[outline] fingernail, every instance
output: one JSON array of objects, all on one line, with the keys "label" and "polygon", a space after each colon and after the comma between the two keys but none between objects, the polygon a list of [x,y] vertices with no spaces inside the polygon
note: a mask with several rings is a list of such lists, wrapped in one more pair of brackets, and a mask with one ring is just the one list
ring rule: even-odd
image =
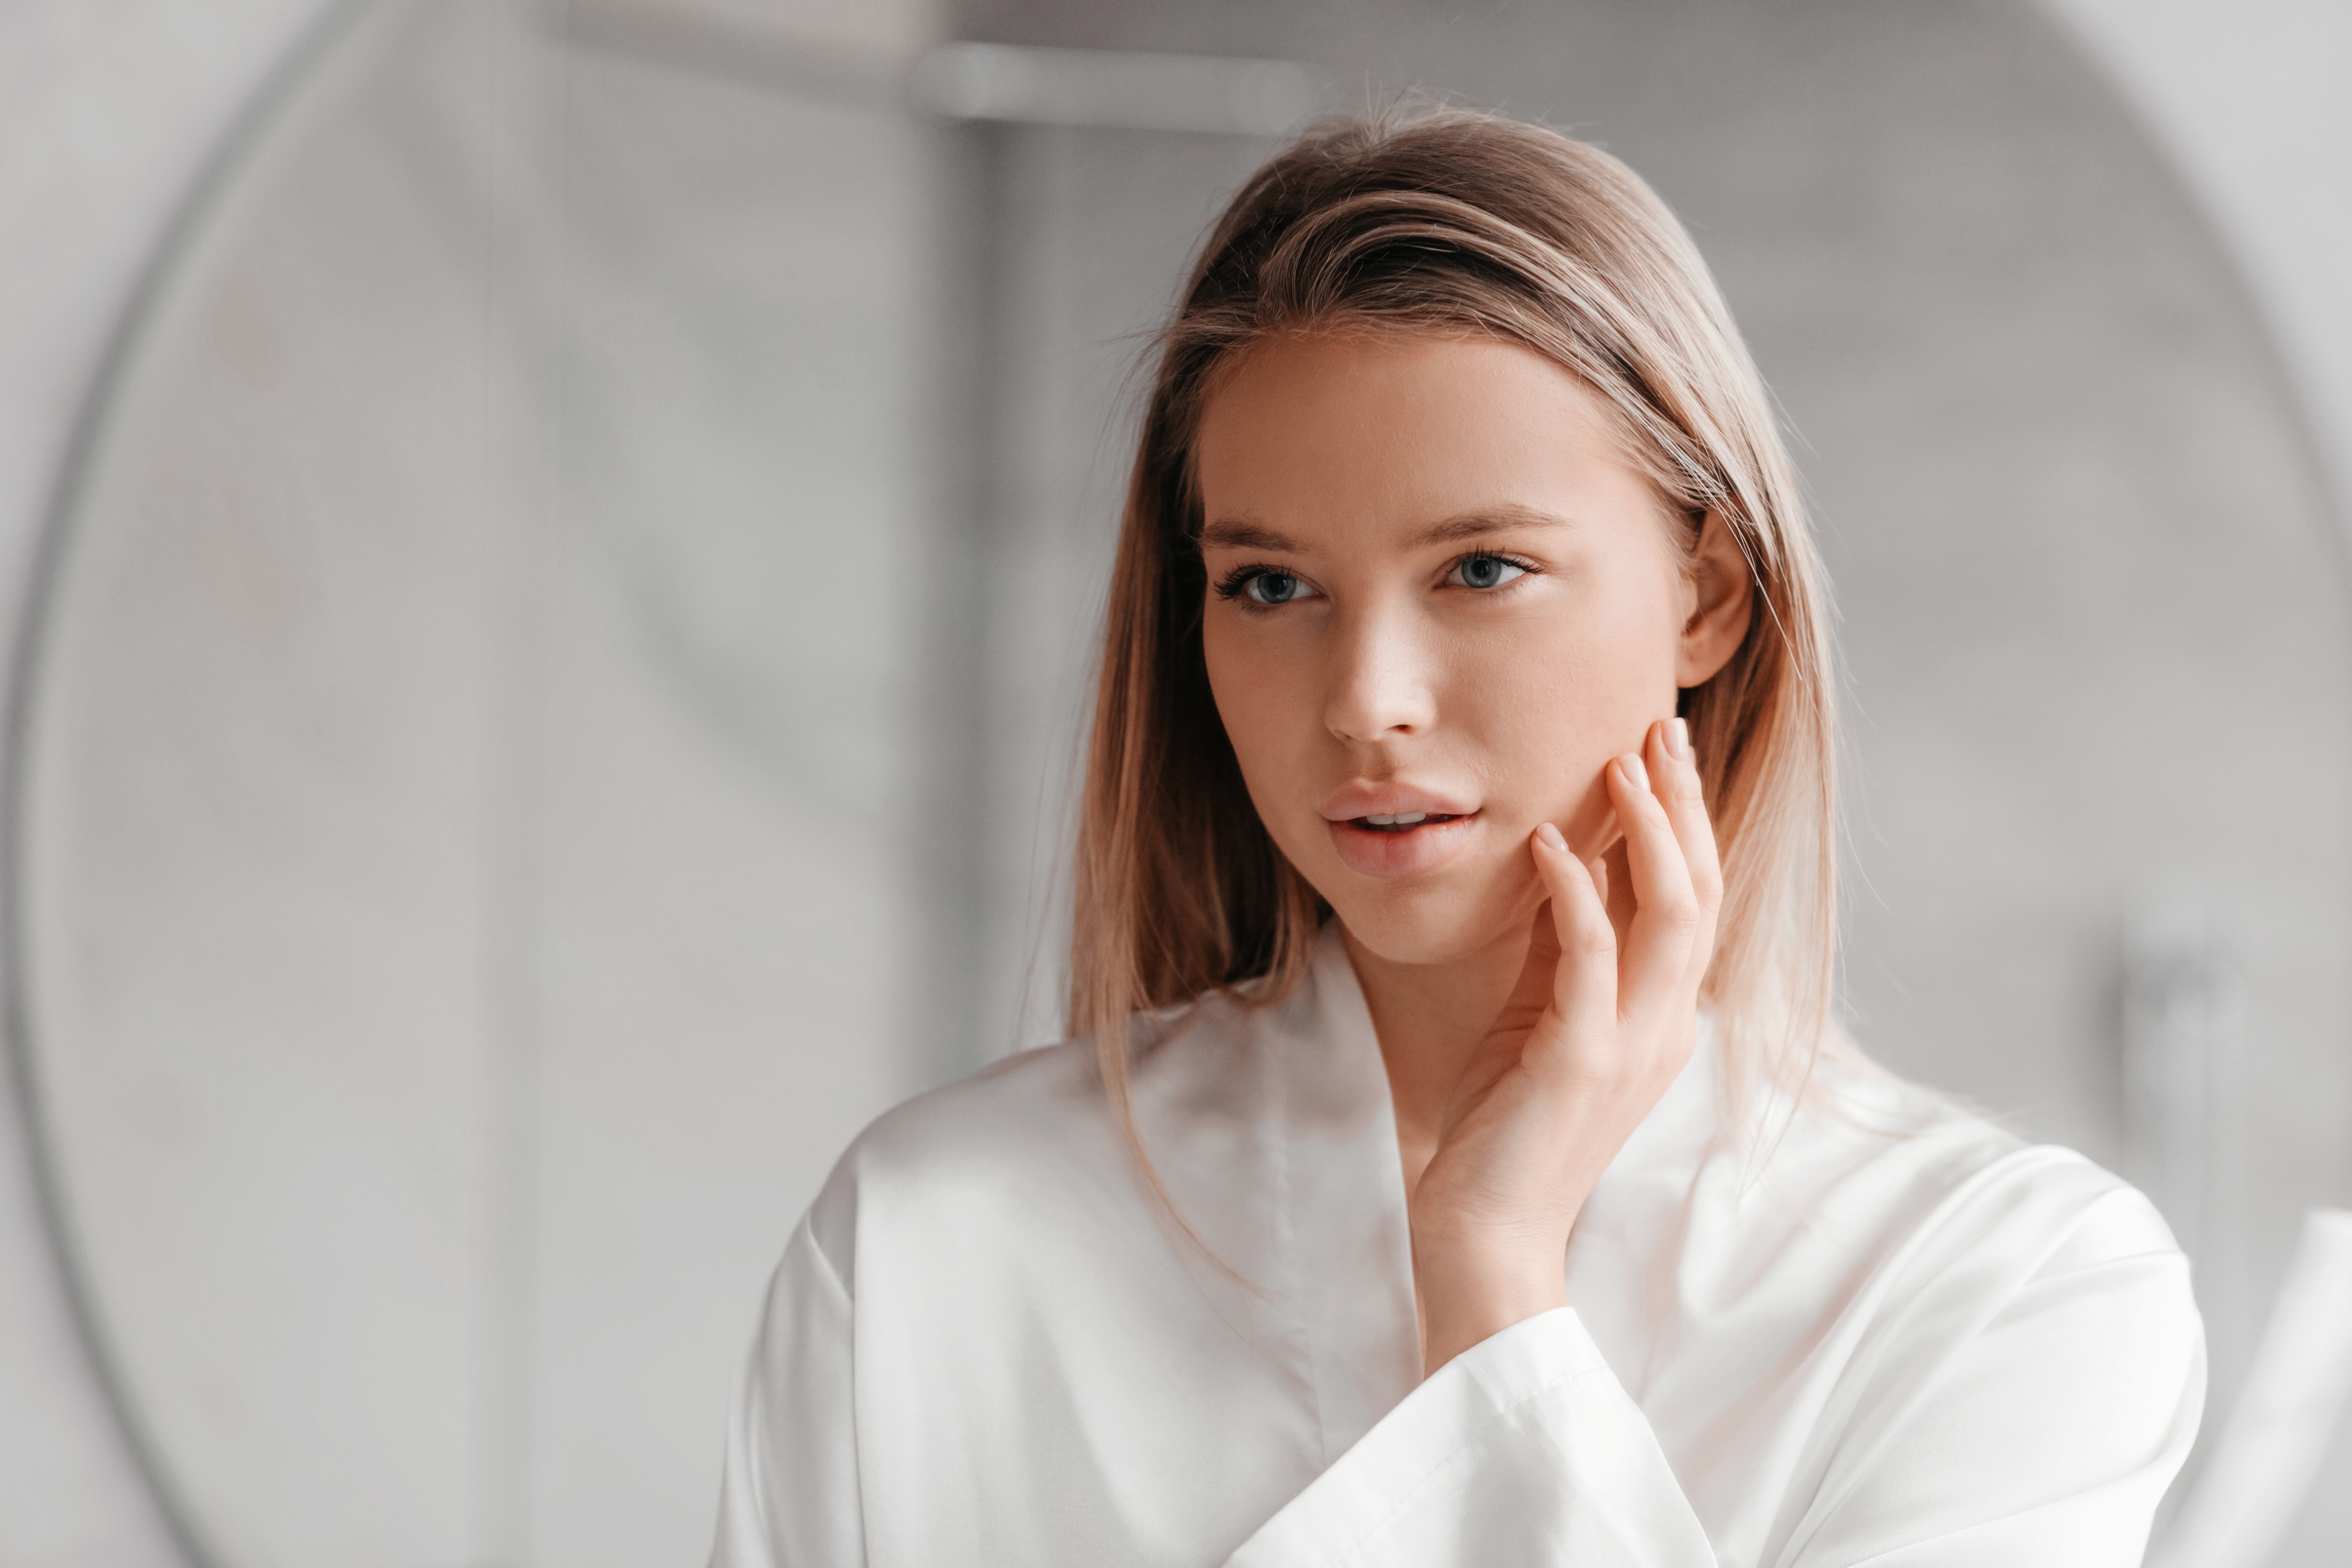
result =
[{"label": "fingernail", "polygon": [[1555,826],[1547,822],[1539,825],[1537,830],[1537,837],[1546,847],[1557,851],[1565,851],[1567,847],[1564,838]]},{"label": "fingernail", "polygon": [[1629,782],[1637,790],[1646,792],[1650,787],[1644,765],[1637,753],[1628,753],[1620,759],[1620,764]]},{"label": "fingernail", "polygon": [[1668,750],[1677,760],[1687,762],[1693,757],[1686,721],[1679,716],[1669,721]]}]

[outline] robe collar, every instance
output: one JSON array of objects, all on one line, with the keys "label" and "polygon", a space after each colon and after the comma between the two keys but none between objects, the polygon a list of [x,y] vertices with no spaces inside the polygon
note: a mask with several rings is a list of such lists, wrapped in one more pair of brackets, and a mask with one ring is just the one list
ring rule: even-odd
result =
[{"label": "robe collar", "polygon": [[[1390,1083],[1364,995],[1335,920],[1319,933],[1306,979],[1288,998],[1266,1007],[1214,998],[1192,1021],[1176,1053],[1156,1051],[1135,1080],[1145,1140],[1180,1211],[1212,1253],[1237,1277],[1216,1284],[1213,1267],[1191,1269],[1197,1284],[1222,1301],[1217,1314],[1280,1369],[1301,1400],[1300,1440],[1317,1467],[1332,1463],[1421,1381],[1421,1360],[1405,1194]],[[1709,1030],[1704,1028],[1692,1061],[1604,1175],[1586,1212],[1612,1213],[1615,1194],[1687,1184],[1715,1125]]]}]

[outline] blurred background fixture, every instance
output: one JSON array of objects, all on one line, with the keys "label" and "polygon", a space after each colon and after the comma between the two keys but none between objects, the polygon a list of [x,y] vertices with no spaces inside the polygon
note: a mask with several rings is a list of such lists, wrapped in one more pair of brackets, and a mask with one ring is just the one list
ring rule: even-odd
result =
[{"label": "blurred background fixture", "polygon": [[2253,1563],[2316,1568],[2352,1550],[2352,1449],[2311,1389],[2352,1379],[2327,1333],[2352,1279],[2343,1223],[2323,1218],[2288,1274],[2304,1210],[2352,1194],[2352,305],[2336,260],[2352,247],[2352,10],[2335,0],[885,0],[313,1],[13,0],[0,19],[0,539],[13,647],[0,892],[13,1072],[0,1176],[0,1563],[275,1568],[675,1563],[706,1551],[726,1403],[767,1268],[842,1143],[891,1100],[1054,1033],[1068,785],[1143,342],[1217,202],[1296,124],[1411,86],[1550,121],[1622,153],[1694,226],[1795,430],[1844,615],[1853,770],[1848,1007],[1887,1062],[2124,1170],[2158,1198],[2193,1257],[2214,1343],[2215,1415],[2254,1435],[2214,1474],[2316,1472]]}]

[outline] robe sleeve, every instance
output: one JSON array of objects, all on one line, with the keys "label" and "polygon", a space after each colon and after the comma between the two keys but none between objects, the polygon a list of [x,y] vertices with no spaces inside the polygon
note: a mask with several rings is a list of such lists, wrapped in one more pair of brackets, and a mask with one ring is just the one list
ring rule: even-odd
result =
[{"label": "robe sleeve", "polygon": [[[2194,1438],[2204,1387],[2203,1342],[2183,1258],[2144,1198],[2119,1185],[2026,1270],[2006,1272],[1980,1248],[1955,1246],[1888,1312],[1885,1331],[1855,1361],[1792,1464],[1764,1568],[2137,1568],[2155,1508]],[[1226,1568],[1479,1568],[1502,1563],[1590,1568],[1718,1568],[1718,1560],[1654,1433],[1570,1307],[1517,1323],[1441,1367],[1237,1552]]]},{"label": "robe sleeve", "polygon": [[794,1230],[777,1268],[729,1427],[717,1537],[709,1568],[854,1568],[866,1561],[854,1411],[851,1297],[806,1218]]}]

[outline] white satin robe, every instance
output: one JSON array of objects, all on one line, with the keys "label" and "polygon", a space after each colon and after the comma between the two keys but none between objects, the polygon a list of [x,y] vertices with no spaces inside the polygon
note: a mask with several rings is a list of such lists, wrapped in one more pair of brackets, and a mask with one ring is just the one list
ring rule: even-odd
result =
[{"label": "white satin robe", "polygon": [[716,1568],[1389,1565],[1398,1568],[2118,1568],[2140,1563],[2152,1510],[2191,1444],[2204,1394],[2203,1342],[2183,1257],[2145,1198],[2074,1152],[2030,1145],[1907,1087],[1856,1078],[1832,1085],[1845,1113],[1800,1115],[1766,1157],[1723,1136],[1705,1046],[1591,1194],[1566,1255],[1569,1306],[1517,1324],[1421,1378],[1400,1160],[1378,1043],[1343,947],[1327,931],[1307,985],[1270,1011],[1214,1001],[1138,1064],[1134,1103],[1148,1147],[1183,1216],[1254,1291],[1208,1264],[1154,1209],[1107,1118],[1086,1046],[1034,1050],[887,1113],[856,1141],[785,1249],[729,1435]]}]

